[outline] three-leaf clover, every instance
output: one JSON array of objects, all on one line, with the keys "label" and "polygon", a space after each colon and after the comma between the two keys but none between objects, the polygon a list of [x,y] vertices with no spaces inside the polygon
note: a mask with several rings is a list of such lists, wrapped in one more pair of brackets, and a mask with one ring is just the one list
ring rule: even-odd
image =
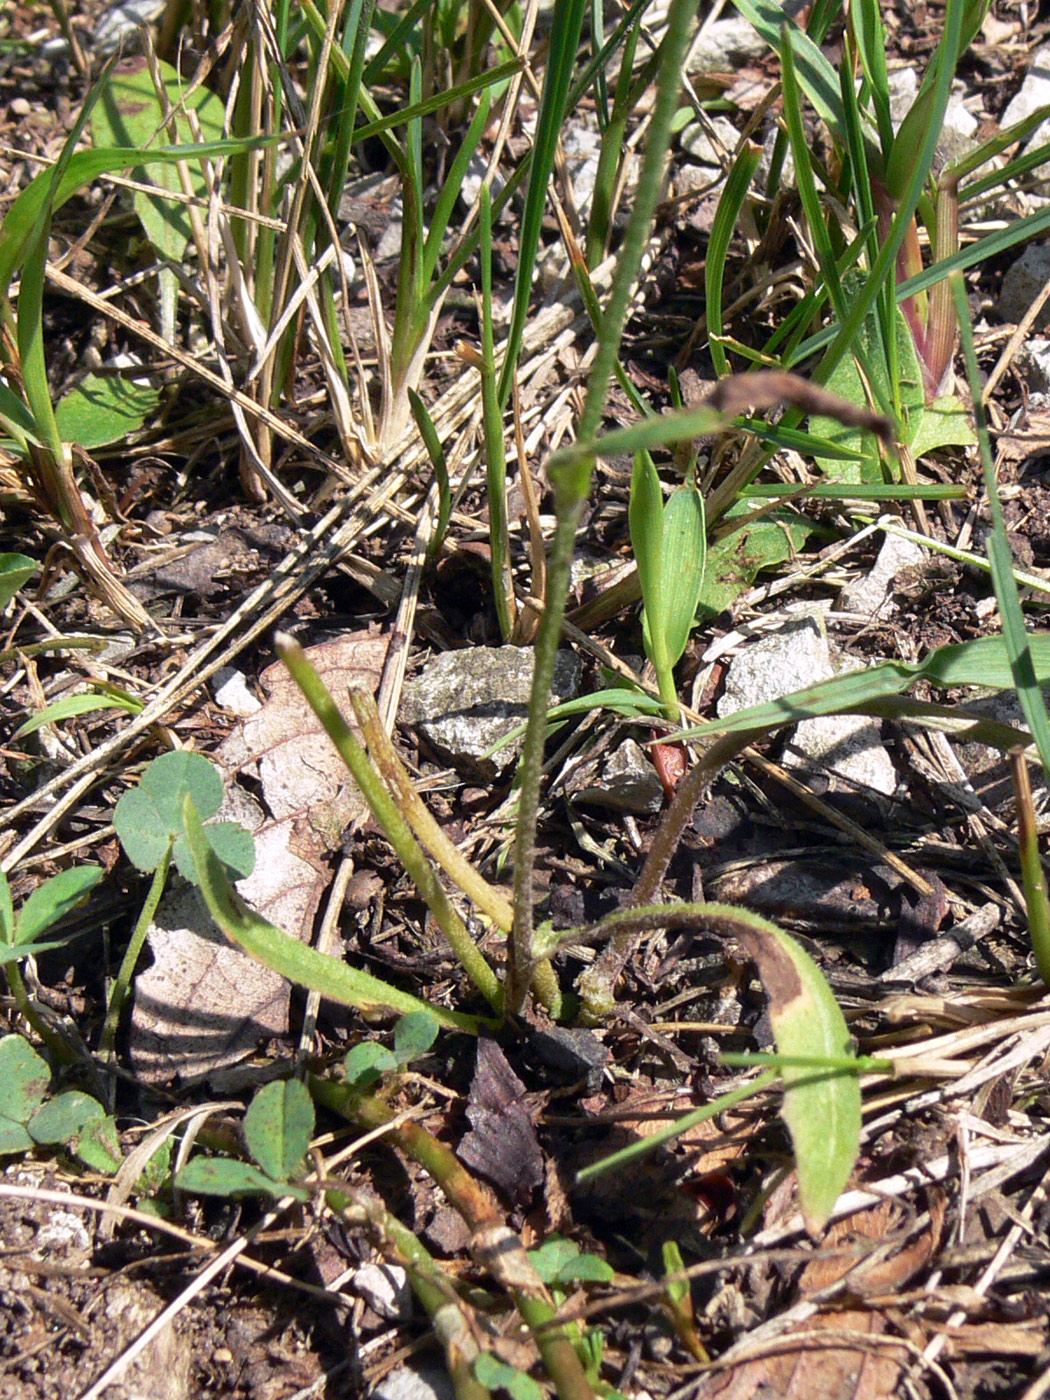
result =
[{"label": "three-leaf clover", "polygon": [[196,1157],[177,1175],[176,1184],[180,1189],[201,1194],[228,1196],[263,1193],[276,1197],[290,1196],[306,1201],[310,1192],[292,1180],[300,1173],[314,1130],[315,1117],[313,1103],[308,1090],[300,1080],[291,1079],[269,1083],[257,1092],[246,1113],[243,1127],[245,1144],[255,1164],[224,1157]]},{"label": "three-leaf clover", "polygon": [[77,1090],[66,1091],[44,1102],[52,1074],[47,1063],[22,1036],[12,1033],[0,1039],[0,1155],[28,1152],[36,1145],[65,1145],[90,1168],[107,1173],[114,1173],[123,1161],[115,1121],[106,1115],[103,1105],[89,1095]]},{"label": "three-leaf clover", "polygon": [[155,871],[170,850],[181,874],[192,883],[198,883],[197,871],[184,836],[183,801],[188,793],[192,798],[213,851],[237,880],[250,874],[254,865],[254,842],[251,834],[235,822],[209,822],[222,805],[224,780],[215,765],[202,755],[185,751],[163,754],[145,768],[139,786],[122,794],[114,813],[114,824],[127,856],[141,871]]}]

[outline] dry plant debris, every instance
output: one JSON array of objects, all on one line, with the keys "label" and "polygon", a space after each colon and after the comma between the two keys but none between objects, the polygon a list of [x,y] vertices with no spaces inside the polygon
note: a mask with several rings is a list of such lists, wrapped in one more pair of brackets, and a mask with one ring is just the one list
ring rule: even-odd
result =
[{"label": "dry plant debris", "polygon": [[[0,1397],[97,1400],[144,1389],[159,1399],[392,1396],[434,1377],[439,1306],[454,1303],[460,1400],[488,1395],[469,1357],[490,1352],[515,1400],[543,1372],[568,1389],[547,1321],[519,1328],[529,1309],[592,1326],[593,1394],[731,1400],[748,1396],[1039,1400],[1047,1391],[1049,1011],[1031,972],[1012,795],[991,731],[1024,723],[1012,696],[919,690],[927,710],[866,720],[896,780],[880,799],[827,762],[795,767],[775,738],[722,771],[688,824],[665,881],[668,897],[726,899],[775,916],[823,970],[860,1051],[895,1067],[865,1082],[861,1157],[829,1229],[808,1238],[773,1092],[735,1106],[612,1176],[577,1186],[575,1173],[743,1082],[719,1055],[772,1049],[769,1015],[746,951],[695,929],[650,929],[631,950],[616,1012],[596,1034],[551,1026],[539,1012],[518,1040],[444,1038],[418,1057],[346,1007],[308,1002],[283,978],[221,942],[192,887],[172,886],[155,916],[115,1079],[92,1059],[111,977],[142,898],[110,826],[116,799],[163,748],[192,747],[226,767],[228,815],[254,831],[258,864],[241,895],[270,922],[310,943],[321,921],[331,948],[421,997],[471,996],[447,945],[270,646],[276,624],[297,633],[343,707],[358,686],[373,692],[415,784],[446,834],[503,890],[517,796],[510,767],[480,778],[394,721],[405,676],[423,673],[431,650],[499,645],[501,581],[516,599],[515,642],[531,641],[548,597],[541,559],[554,530],[544,463],[571,449],[597,344],[573,266],[606,301],[654,105],[648,54],[663,37],[667,6],[652,5],[620,82],[618,58],[571,114],[536,232],[537,280],[507,417],[505,521],[492,500],[491,381],[477,248],[455,261],[484,215],[475,177],[493,171],[489,272],[498,338],[506,333],[523,239],[521,193],[500,207],[500,188],[534,142],[550,20],[539,6],[451,25],[449,66],[416,79],[396,52],[373,72],[358,122],[374,126],[352,186],[287,247],[284,335],[268,345],[251,258],[303,210],[245,182],[230,200],[211,167],[148,166],[187,211],[163,274],[128,171],[102,170],[52,216],[42,317],[47,385],[65,426],[92,400],[93,417],[68,465],[85,515],[73,538],[3,443],[4,547],[44,566],[4,612],[0,839],[17,909],[48,876],[87,858],[107,868],[106,897],[67,917],[69,940],[21,969],[38,1024],[26,1022],[12,981],[2,1026],[66,1048],[54,1083],[112,1103],[123,1163],[108,1176],[65,1144],[5,1158],[0,1185]],[[688,409],[820,418],[835,402],[808,377],[761,369],[769,337],[812,287],[819,264],[782,141],[781,64],[743,16],[704,6],[659,215],[632,304],[604,430],[630,427],[641,395],[663,412],[674,368]],[[951,437],[904,471],[968,495],[904,505],[832,492],[780,513],[819,476],[803,440],[784,442],[765,465],[764,535],[720,536],[762,445],[696,425],[674,451],[722,514],[709,533],[709,572],[723,584],[677,667],[682,723],[712,718],[735,653],[785,621],[784,601],[820,608],[837,652],[858,668],[996,634],[1001,624],[983,553],[991,527],[974,451]],[[574,772],[628,741],[648,748],[674,726],[655,706],[632,712],[623,698],[552,733],[537,840],[537,915],[560,929],[587,927],[621,906],[651,846],[657,815],[561,800]],[[1045,342],[1035,340],[1050,267],[1017,326],[1000,301],[1017,249],[995,251],[967,271],[1007,532],[1031,617],[1045,607],[1050,551]],[[188,1198],[170,1183],[192,1151],[237,1154],[251,1091],[295,1067],[314,1074],[371,1044],[388,1056],[367,1132],[324,1098],[304,1174],[314,1202]],[[1,213],[62,150],[103,59],[102,5],[10,5],[0,20]],[[583,697],[615,686],[653,697],[628,525],[631,451],[602,457],[577,531],[568,642],[581,660]],[[337,162],[304,79],[326,36],[307,22],[290,67],[248,69],[248,30],[270,43],[271,6],[230,13],[155,6],[151,60],[123,64],[120,81],[197,79],[210,140],[237,70],[287,102],[301,148]],[[993,132],[1012,96],[1035,83],[1050,29],[1033,8],[995,0],[959,70],[950,130]],[[443,205],[448,238],[434,240],[388,145],[384,116],[459,83],[475,28],[488,44],[479,74],[505,63],[491,107],[426,111],[420,198],[452,170],[466,192]],[[928,1],[881,6],[895,105],[905,112],[953,8]],[[963,208],[964,246],[1044,208],[1046,164]],[[360,1272],[372,1260],[423,1271],[415,1315],[371,1306]],[[718,252],[718,211],[733,169],[761,169],[769,179]],[[849,605],[887,540],[905,537],[924,562],[884,571],[876,607]],[[235,662],[263,707],[240,720],[212,696],[214,672]],[[889,436],[875,399],[841,419],[845,447]],[[447,1204],[433,1177],[430,1143],[492,1185],[460,1180]],[[591,158],[600,126],[621,121],[618,180]],[[668,1243],[680,1249],[699,1360],[667,1273]],[[502,970],[503,933],[462,910],[483,953]],[[565,987],[593,964],[583,943],[557,954]],[[758,357],[749,379],[719,377],[709,339],[740,368]],[[523,1253],[554,1237],[571,1246],[557,1267]],[[612,194],[604,223],[594,220],[588,184]],[[716,314],[707,282],[714,255],[725,260]],[[814,123],[813,158],[826,169],[835,151]],[[841,23],[822,44],[833,64],[845,63]],[[27,717],[61,705],[34,735],[14,736]],[[248,164],[277,178],[264,144]],[[376,7],[387,37],[397,7]]]}]

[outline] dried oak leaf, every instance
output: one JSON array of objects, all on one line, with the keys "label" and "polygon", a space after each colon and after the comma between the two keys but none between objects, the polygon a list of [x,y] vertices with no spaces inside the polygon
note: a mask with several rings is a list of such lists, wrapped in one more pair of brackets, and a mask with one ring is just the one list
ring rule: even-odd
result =
[{"label": "dried oak leaf", "polygon": [[524,1103],[525,1087],[511,1068],[495,1040],[483,1037],[478,1040],[475,1075],[471,1085],[466,1113],[472,1129],[461,1141],[458,1151],[460,1159],[487,1179],[518,1207],[530,1205],[534,1190],[544,1181],[544,1161],[531,1117]]},{"label": "dried oak leaf", "polygon": [[[252,875],[238,884],[239,892],[265,919],[307,941],[329,877],[325,858],[339,843],[348,826],[364,814],[366,807],[337,753],[284,668],[276,663],[261,674],[266,703],[235,730],[219,752],[230,779],[220,818],[241,821],[256,837],[256,862]],[[138,977],[130,1043],[137,1073],[145,1082],[200,1081],[250,1055],[262,1039],[287,1033],[290,989],[285,979],[224,943],[194,890],[176,886],[164,898],[148,936],[154,964]],[[377,688],[387,647],[387,639],[359,632],[306,649],[308,655],[341,706],[351,685]],[[268,813],[232,780],[238,771],[258,777]]]},{"label": "dried oak leaf", "polygon": [[[889,1332],[890,1316],[874,1301],[866,1307],[851,1305],[820,1312],[774,1339],[739,1344],[740,1360],[705,1382],[696,1393],[698,1400],[751,1400],[757,1396],[776,1396],[780,1400],[897,1400],[901,1378],[912,1363],[914,1353]],[[928,1225],[889,1254],[883,1247],[904,1215],[902,1208],[888,1201],[836,1223],[827,1232],[820,1255],[802,1271],[799,1287],[804,1298],[845,1279],[849,1297],[884,1295],[893,1298],[936,1254],[944,1219],[943,1201],[933,1197]],[[857,1245],[857,1252],[836,1250],[845,1245]]]}]

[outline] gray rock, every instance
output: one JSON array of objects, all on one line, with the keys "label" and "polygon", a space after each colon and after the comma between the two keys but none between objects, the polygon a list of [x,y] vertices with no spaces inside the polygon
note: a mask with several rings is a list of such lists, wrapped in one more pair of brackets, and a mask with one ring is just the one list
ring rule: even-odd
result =
[{"label": "gray rock", "polygon": [[371,1263],[362,1267],[353,1277],[352,1288],[380,1318],[397,1321],[409,1321],[412,1313],[412,1294],[405,1269],[396,1265]]},{"label": "gray rock", "polygon": [[[1050,278],[1050,244],[1030,244],[1004,275],[1001,292],[999,310],[1004,322],[1013,323],[1020,322],[1036,297]],[[1038,329],[1050,329],[1050,301],[1039,314],[1035,324]]]},{"label": "gray rock", "polygon": [[566,155],[567,170],[572,183],[573,195],[579,212],[585,216],[589,211],[598,169],[601,142],[598,133],[582,125],[573,125],[563,135],[563,145]]},{"label": "gray rock", "polygon": [[[488,168],[488,157],[476,151],[468,163],[467,172],[461,185],[460,198],[462,205],[467,209],[472,208],[478,199],[485,174]],[[490,190],[493,200],[501,193],[506,183],[505,178],[497,171],[493,176]]]},{"label": "gray rock", "polygon": [[888,81],[891,121],[894,131],[898,131],[913,104],[919,89],[918,74],[914,68],[908,67],[888,73]]},{"label": "gray rock", "polygon": [[957,160],[973,151],[977,144],[975,137],[980,124],[977,118],[964,104],[961,100],[950,100],[946,110],[938,145],[939,157],[946,162]]},{"label": "gray rock", "polygon": [[[689,74],[730,73],[763,57],[768,51],[768,45],[749,22],[740,15],[716,20],[705,27],[691,53],[688,68]],[[809,0],[782,0],[781,7],[787,16],[795,16],[805,7]]]},{"label": "gray rock", "polygon": [[1046,396],[1050,391],[1050,340],[1033,336],[1022,347],[1017,356],[1016,365],[1021,371],[1032,394]]},{"label": "gray rock", "polygon": [[920,545],[895,534],[887,534],[873,566],[869,572],[844,587],[837,603],[841,610],[860,614],[867,617],[874,617],[890,604],[895,578],[903,569],[921,563],[926,557],[926,553]]},{"label": "gray rock", "polygon": [[[1005,128],[1021,121],[1035,113],[1038,109],[1050,105],[1050,46],[1043,46],[1035,51],[1020,89],[1003,112],[1000,125]],[[1050,141],[1050,117],[1041,122],[1025,141],[1025,148],[1033,148]]]},{"label": "gray rock", "polygon": [[445,1369],[435,1365],[419,1365],[418,1369],[414,1367],[402,1366],[388,1373],[372,1391],[368,1400],[455,1400],[455,1392]]},{"label": "gray rock", "polygon": [[635,740],[627,739],[603,760],[581,767],[568,783],[568,792],[578,801],[612,810],[646,815],[658,812],[663,802],[663,788],[653,764]]},{"label": "gray rock", "polygon": [[122,0],[122,3],[110,7],[101,16],[96,26],[92,40],[95,51],[101,55],[109,55],[121,47],[137,47],[138,33],[141,26],[148,25],[159,16],[165,7],[165,0]]},{"label": "gray rock", "polygon": [[[725,691],[718,704],[718,713],[724,717],[753,705],[765,703],[832,677],[835,673],[822,617],[810,611],[792,616],[775,632],[749,645],[733,659],[727,673]],[[889,797],[896,790],[896,771],[881,741],[878,725],[863,716],[823,716],[798,723],[784,760],[786,766],[804,766],[808,760],[817,761],[852,784],[866,787]]]},{"label": "gray rock", "polygon": [[[766,130],[763,139],[763,149],[756,172],[755,180],[758,188],[762,189],[768,186],[772,169],[772,161],[780,127],[775,123],[771,123]],[[795,172],[794,158],[789,146],[785,146],[777,188],[794,188]],[[776,190],[769,190],[771,196]]]},{"label": "gray rock", "polygon": [[731,122],[724,117],[716,116],[703,122],[697,121],[690,124],[683,131],[680,138],[681,148],[700,163],[721,168],[726,165],[737,145],[739,134]]},{"label": "gray rock", "polygon": [[744,17],[731,17],[718,20],[706,27],[692,53],[689,69],[692,74],[732,72],[745,64],[760,59],[767,51],[767,43]]},{"label": "gray rock", "polygon": [[[475,647],[440,654],[428,663],[419,677],[406,686],[399,717],[402,723],[417,729],[429,744],[453,765],[491,781],[513,765],[521,751],[520,739],[486,757],[487,750],[525,721],[534,663],[533,649],[505,646],[497,648]],[[565,650],[556,659],[552,703],[572,698],[577,692],[582,667],[579,658]]]},{"label": "gray rock", "polygon": [[403,230],[402,213],[402,200],[398,197],[392,201],[389,212],[389,218],[375,248],[373,256],[377,262],[395,257],[400,254]]}]

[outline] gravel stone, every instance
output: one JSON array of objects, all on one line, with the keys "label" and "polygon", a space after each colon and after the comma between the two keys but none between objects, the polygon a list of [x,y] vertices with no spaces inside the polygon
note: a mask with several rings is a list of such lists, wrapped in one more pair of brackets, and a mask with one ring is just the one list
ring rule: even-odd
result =
[{"label": "gravel stone", "polygon": [[[734,658],[727,672],[725,691],[717,706],[719,715],[725,717],[750,706],[765,703],[830,678],[835,674],[822,617],[810,611],[789,617],[779,630],[750,644]],[[843,715],[814,718],[797,724],[784,758],[785,766],[806,766],[814,760],[850,782],[890,797],[897,786],[896,770],[882,742],[878,725],[863,716]]]},{"label": "gravel stone", "polygon": [[902,569],[921,563],[927,556],[923,548],[912,541],[893,534],[888,534],[870,571],[844,587],[841,592],[838,603],[840,610],[873,617],[879,614],[891,604],[894,580]]},{"label": "gravel stone", "polygon": [[[486,780],[493,780],[513,766],[521,752],[521,739],[485,758],[486,752],[514,728],[525,722],[534,661],[534,649],[505,646],[497,648],[478,647],[442,653],[427,664],[420,676],[405,687],[400,714],[401,722],[418,730],[438,753],[457,769],[463,769]],[[553,704],[571,698],[577,693],[582,667],[579,658],[565,650],[557,655],[553,686]]]},{"label": "gravel stone", "polygon": [[[1030,244],[1004,275],[1000,298],[999,312],[1005,322],[1012,323],[1020,322],[1050,277],[1050,244]],[[1036,328],[1044,330],[1050,328],[1050,301],[1037,317]]]}]

